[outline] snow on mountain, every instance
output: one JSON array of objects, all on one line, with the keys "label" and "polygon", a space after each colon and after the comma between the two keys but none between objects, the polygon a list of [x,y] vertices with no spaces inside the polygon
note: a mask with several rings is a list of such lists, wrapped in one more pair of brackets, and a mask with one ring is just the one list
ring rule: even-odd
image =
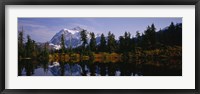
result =
[{"label": "snow on mountain", "polygon": [[[65,47],[68,48],[70,47],[70,44],[72,48],[74,48],[82,45],[81,37],[80,33],[83,29],[79,27],[74,27],[76,28],[68,29],[63,29],[61,30],[53,36],[53,37],[50,41],[50,45],[53,46],[54,49],[59,49],[61,48],[60,44],[61,46],[61,40],[62,34],[64,34],[65,42]],[[97,43],[98,45],[100,41],[100,34],[96,34],[96,36],[95,34]],[[87,35],[88,39],[87,40],[89,44],[90,41],[90,34],[88,33],[91,33],[87,31],[87,33],[86,31]]]}]

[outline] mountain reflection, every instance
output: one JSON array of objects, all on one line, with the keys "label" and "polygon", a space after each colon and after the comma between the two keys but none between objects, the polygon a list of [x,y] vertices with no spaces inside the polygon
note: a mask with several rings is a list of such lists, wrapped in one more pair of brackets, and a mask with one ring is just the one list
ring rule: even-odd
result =
[{"label": "mountain reflection", "polygon": [[182,74],[181,61],[179,60],[167,60],[162,59],[150,60],[145,59],[133,60],[128,60],[127,62],[123,61],[116,61],[115,63],[111,62],[93,62],[98,60],[91,60],[76,62],[75,63],[73,59],[71,62],[60,61],[49,61],[51,60],[38,61],[30,59],[24,59],[19,62],[19,67],[18,72],[19,70],[19,75],[34,76],[181,76]]}]

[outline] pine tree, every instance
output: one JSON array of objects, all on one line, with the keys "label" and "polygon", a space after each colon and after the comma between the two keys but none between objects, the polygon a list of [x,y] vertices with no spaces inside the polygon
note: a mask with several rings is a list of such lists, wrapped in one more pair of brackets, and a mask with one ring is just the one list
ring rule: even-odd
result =
[{"label": "pine tree", "polygon": [[151,31],[150,35],[151,33],[150,38],[151,44],[153,47],[156,43],[156,38],[155,33],[156,35],[156,29],[153,23],[151,26]]},{"label": "pine tree", "polygon": [[95,51],[96,49],[96,40],[95,35],[92,31],[90,34],[91,39],[90,40],[90,45],[89,43],[90,49],[91,51]]},{"label": "pine tree", "polygon": [[175,44],[174,41],[176,36],[175,35],[175,26],[173,22],[172,21],[168,29],[169,31],[170,36],[168,37],[169,39],[169,44],[171,45]]},{"label": "pine tree", "polygon": [[136,38],[140,39],[138,38],[140,38],[140,34],[139,31],[136,31]]},{"label": "pine tree", "polygon": [[123,52],[125,48],[125,40],[123,36],[120,36],[119,39],[119,52]]},{"label": "pine tree", "polygon": [[20,33],[19,31],[18,44],[18,51],[19,49],[18,54],[19,57],[23,57],[24,55],[24,46],[23,42],[24,40],[23,35],[23,31],[21,31]]},{"label": "pine tree", "polygon": [[137,46],[140,47],[141,47],[141,37],[139,31],[136,31],[136,38]]},{"label": "pine tree", "polygon": [[83,42],[82,45],[85,50],[85,45],[88,44],[87,41],[87,37],[86,30],[82,30],[80,34],[81,36],[81,41]]},{"label": "pine tree", "polygon": [[32,41],[29,35],[27,35],[26,50],[26,55],[27,57],[31,57],[31,50],[32,52],[31,43]]},{"label": "pine tree", "polygon": [[100,51],[107,51],[105,50],[106,48],[106,40],[104,34],[102,32],[100,42]]},{"label": "pine tree", "polygon": [[110,52],[114,52],[116,50],[116,46],[115,35],[113,34],[109,31],[108,36],[108,51]]},{"label": "pine tree", "polygon": [[64,34],[62,34],[61,38],[61,42],[62,52],[63,54],[65,50],[65,41]]},{"label": "pine tree", "polygon": [[174,44],[181,46],[182,46],[182,24],[176,24],[175,28],[177,29],[175,30],[176,32],[174,36],[177,36],[175,37],[176,39],[176,43]]},{"label": "pine tree", "polygon": [[130,36],[131,36],[130,32],[125,32],[124,34],[125,42],[125,46],[124,44],[125,48],[124,50],[126,51],[130,51],[131,49],[131,40]]},{"label": "pine tree", "polygon": [[150,28],[150,26],[147,27],[147,31],[146,29],[144,33],[145,33],[145,34],[144,42],[147,42],[143,44],[145,44],[146,47],[147,45],[147,48],[151,48],[155,45],[156,41],[155,38],[155,34],[156,30],[155,32],[156,29],[154,25],[153,23]]},{"label": "pine tree", "polygon": [[136,47],[135,42],[135,38],[133,36],[130,40],[130,51],[135,51],[135,45]]},{"label": "pine tree", "polygon": [[[43,56],[46,60],[48,57],[49,53],[48,48],[48,44],[50,43],[46,42],[44,46]],[[62,49],[63,49],[63,48],[62,47]]]},{"label": "pine tree", "polygon": [[148,29],[144,31],[144,40],[145,44],[144,42],[145,46],[150,46],[151,45],[150,41],[151,29],[149,25],[147,28]]}]

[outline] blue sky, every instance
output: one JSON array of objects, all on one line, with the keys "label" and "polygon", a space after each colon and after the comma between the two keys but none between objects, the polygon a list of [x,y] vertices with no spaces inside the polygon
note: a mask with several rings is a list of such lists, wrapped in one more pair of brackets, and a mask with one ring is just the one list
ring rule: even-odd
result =
[{"label": "blue sky", "polygon": [[18,31],[20,31],[23,25],[25,36],[27,36],[27,34],[31,36],[31,38],[37,42],[45,42],[50,41],[53,36],[62,29],[64,28],[71,29],[78,26],[89,31],[91,31],[95,33],[104,33],[104,35],[107,35],[109,31],[110,31],[115,34],[116,39],[117,38],[122,35],[123,35],[125,31],[129,32],[133,35],[131,36],[135,36],[136,31],[143,33],[147,26],[152,24],[153,22],[157,30],[158,30],[170,25],[171,22],[178,23],[182,23],[182,18],[18,18]]}]

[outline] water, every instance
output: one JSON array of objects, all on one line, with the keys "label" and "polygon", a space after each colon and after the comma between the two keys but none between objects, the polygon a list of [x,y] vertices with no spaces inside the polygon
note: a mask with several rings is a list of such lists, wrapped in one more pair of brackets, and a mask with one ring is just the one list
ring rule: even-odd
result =
[{"label": "water", "polygon": [[71,62],[55,62],[47,60],[41,61],[29,59],[25,59],[23,60],[19,60],[18,65],[18,75],[21,76],[182,76],[182,61],[179,59],[155,59],[151,60],[147,59],[143,59],[128,61],[114,62],[116,63],[110,62],[101,62],[85,61],[75,62],[77,63]]}]

